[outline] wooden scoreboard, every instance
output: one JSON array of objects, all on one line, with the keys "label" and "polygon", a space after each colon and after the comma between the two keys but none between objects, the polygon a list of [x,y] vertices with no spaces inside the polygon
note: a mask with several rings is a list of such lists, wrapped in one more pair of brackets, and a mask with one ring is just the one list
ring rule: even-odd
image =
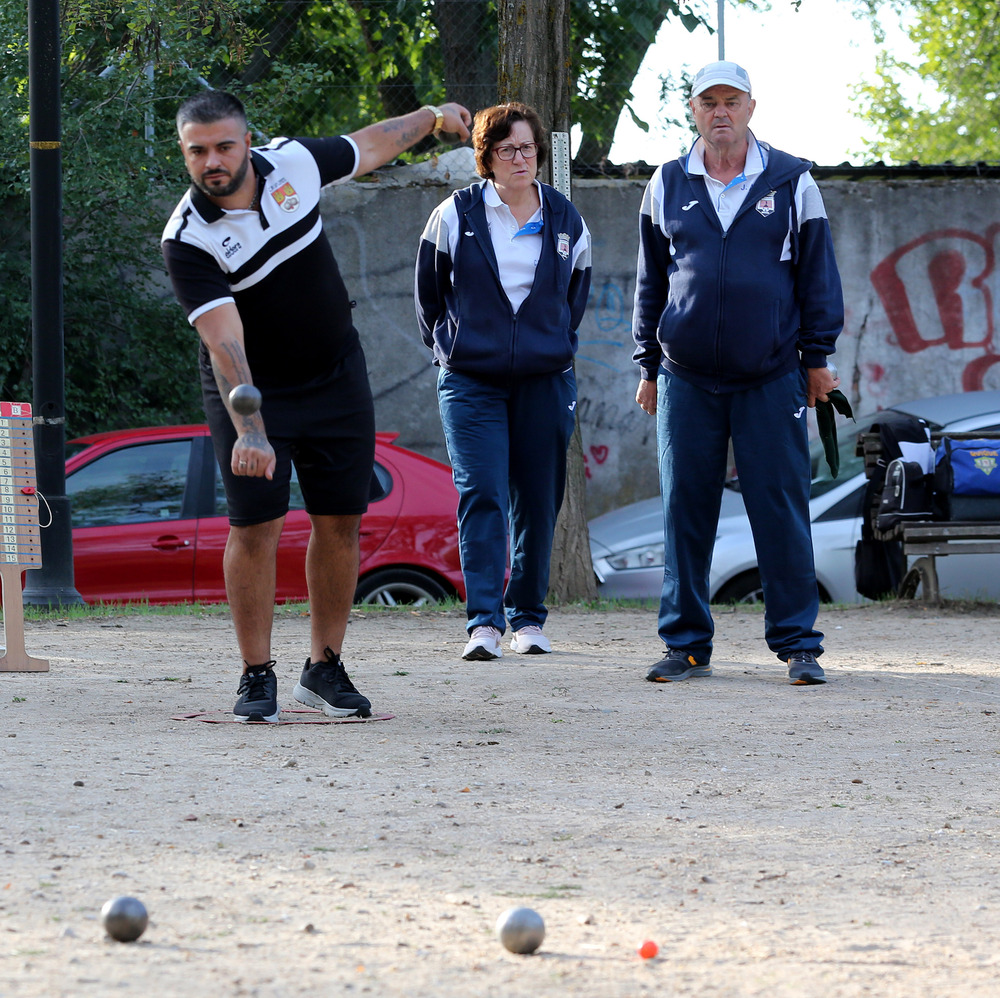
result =
[{"label": "wooden scoreboard", "polygon": [[21,577],[24,570],[41,567],[41,551],[33,440],[33,424],[30,403],[0,402],[0,534],[0,576],[3,598],[4,649],[0,661],[0,671],[49,671],[49,661],[30,657],[25,653],[23,607]]}]

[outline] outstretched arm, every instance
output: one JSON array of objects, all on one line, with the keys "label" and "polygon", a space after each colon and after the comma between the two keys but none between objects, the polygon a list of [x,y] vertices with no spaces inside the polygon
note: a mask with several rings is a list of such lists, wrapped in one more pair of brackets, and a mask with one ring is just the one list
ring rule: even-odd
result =
[{"label": "outstretched arm", "polygon": [[[360,153],[358,169],[355,176],[366,174],[388,162],[432,132],[436,124],[436,116],[424,107],[408,114],[375,123],[350,134]],[[467,108],[455,103],[439,105],[444,117],[442,131],[456,134],[464,141],[469,137],[472,117]]]}]

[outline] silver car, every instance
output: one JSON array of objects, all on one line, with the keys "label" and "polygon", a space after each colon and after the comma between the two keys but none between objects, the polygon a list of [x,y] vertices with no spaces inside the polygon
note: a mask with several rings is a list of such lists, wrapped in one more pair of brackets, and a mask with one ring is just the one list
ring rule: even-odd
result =
[{"label": "silver car", "polygon": [[[862,458],[855,454],[857,437],[879,419],[876,413],[849,423],[839,419],[840,471],[837,479],[831,479],[819,440],[813,444],[810,510],[817,581],[822,602],[847,603],[864,601],[855,589],[854,552],[861,533],[861,513],[866,482]],[[593,519],[589,522],[591,554],[600,596],[608,598],[660,599],[664,562],[662,505],[658,497],[628,505]],[[761,598],[761,584],[750,526],[737,485],[725,488],[710,575],[710,597],[713,603],[754,602]],[[895,410],[924,419],[933,431],[983,431],[985,435],[1000,436],[1000,391],[980,391],[927,398],[890,407]],[[1000,574],[997,555],[964,555],[938,559],[938,571],[942,597],[1000,598]]]}]

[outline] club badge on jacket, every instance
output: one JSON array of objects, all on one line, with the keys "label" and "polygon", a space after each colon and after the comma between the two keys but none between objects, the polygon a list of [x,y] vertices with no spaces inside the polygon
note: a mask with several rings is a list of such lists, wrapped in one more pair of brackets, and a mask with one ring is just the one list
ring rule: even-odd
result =
[{"label": "club badge on jacket", "polygon": [[776,191],[772,190],[758,201],[755,207],[757,212],[764,217],[770,216],[775,210],[775,199]]}]

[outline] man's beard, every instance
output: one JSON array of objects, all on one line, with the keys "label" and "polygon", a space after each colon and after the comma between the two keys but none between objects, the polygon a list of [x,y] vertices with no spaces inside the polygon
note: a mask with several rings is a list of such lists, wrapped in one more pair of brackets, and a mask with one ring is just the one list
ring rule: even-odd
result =
[{"label": "man's beard", "polygon": [[195,181],[197,187],[206,195],[213,198],[220,198],[227,197],[237,192],[245,181],[250,162],[248,155],[239,168],[228,183],[221,186],[213,186],[206,182],[206,177],[217,176],[223,171],[215,171],[205,174]]}]

